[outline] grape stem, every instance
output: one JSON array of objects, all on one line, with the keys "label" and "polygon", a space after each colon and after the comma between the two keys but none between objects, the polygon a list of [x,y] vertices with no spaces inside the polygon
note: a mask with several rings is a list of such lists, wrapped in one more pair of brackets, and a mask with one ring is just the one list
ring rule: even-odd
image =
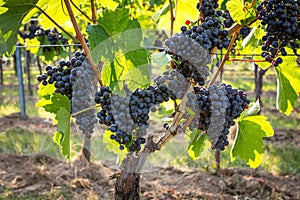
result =
[{"label": "grape stem", "polygon": [[70,18],[71,20],[76,33],[76,38],[79,40],[82,47],[83,48],[86,55],[86,57],[89,61],[91,63],[92,69],[94,72],[101,86],[103,85],[103,83],[101,77],[101,72],[97,66],[94,62],[90,54],[90,51],[85,40],[83,35],[79,29],[78,25],[74,16],[74,14],[70,5],[70,4],[69,0],[64,0],[66,7],[70,16]]},{"label": "grape stem", "polygon": [[79,8],[73,1],[74,0],[70,0],[71,4],[84,16],[86,17],[88,21],[92,21],[92,19]]},{"label": "grape stem", "polygon": [[53,23],[60,29],[70,37],[71,39],[75,40],[77,39],[73,36],[62,27],[46,13],[43,9],[38,6],[34,6],[42,13]]},{"label": "grape stem", "polygon": [[91,0],[91,6],[92,16],[92,20],[93,24],[97,24],[96,13],[95,5],[94,0]]},{"label": "grape stem", "polygon": [[171,27],[170,30],[170,36],[174,35],[173,34],[173,30],[175,18],[174,16],[173,9],[172,0],[169,0],[170,14]]},{"label": "grape stem", "polygon": [[229,57],[230,52],[236,38],[237,37],[242,26],[238,24],[237,24],[236,28],[233,29],[235,30],[233,36],[234,37],[232,37],[229,45],[225,55],[220,65],[219,65],[217,70],[212,79],[208,85],[208,87],[216,82],[217,79],[226,61]]},{"label": "grape stem", "polygon": [[101,107],[100,104],[98,104],[91,107],[87,108],[86,108],[70,115],[73,117],[74,117],[84,112],[88,111],[92,109]]},{"label": "grape stem", "polygon": [[231,58],[233,59],[229,59],[226,61],[232,62],[236,61],[249,62],[269,62],[265,60],[255,60],[245,59],[241,59]]}]

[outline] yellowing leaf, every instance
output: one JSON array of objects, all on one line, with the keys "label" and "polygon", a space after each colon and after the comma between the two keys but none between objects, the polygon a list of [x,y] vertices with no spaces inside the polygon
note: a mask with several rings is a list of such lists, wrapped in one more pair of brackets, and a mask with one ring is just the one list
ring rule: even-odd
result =
[{"label": "yellowing leaf", "polygon": [[31,39],[27,39],[26,42],[26,46],[36,46],[34,47],[27,47],[26,50],[28,50],[33,54],[37,54],[39,50],[40,41],[35,37],[36,38]]},{"label": "yellowing leaf", "polygon": [[117,8],[118,4],[117,2],[110,0],[101,0],[100,2],[102,6],[110,10],[115,10]]},{"label": "yellowing leaf", "polygon": [[[62,4],[63,1],[53,0],[40,0],[37,5],[43,9],[45,13],[46,13],[56,22],[65,29],[65,30],[75,36],[75,32],[73,27],[67,10],[64,3]],[[43,24],[43,28],[45,29],[49,29],[54,27],[55,26],[52,21],[50,21],[44,14],[41,14],[38,18],[42,21],[39,23]],[[80,14],[80,12],[71,5],[75,16],[81,15]],[[74,4],[79,5],[81,1],[79,0],[73,0]]]},{"label": "yellowing leaf", "polygon": [[[180,28],[184,25],[186,20],[189,20],[195,22],[197,21],[199,16],[199,12],[196,7],[196,6],[199,1],[197,0],[178,0],[177,3],[173,9],[174,14],[176,9],[176,14],[175,19],[176,17],[174,24],[174,32],[180,32]],[[171,25],[170,20],[170,12],[169,12],[163,16],[162,15],[158,24],[158,28],[161,29],[166,30],[170,30]],[[168,2],[169,1],[165,2],[168,3]]]},{"label": "yellowing leaf", "polygon": [[122,150],[120,150],[119,145],[119,143],[117,141],[110,139],[110,135],[113,134],[110,130],[106,130],[103,136],[103,143],[107,144],[106,145],[106,149],[111,152],[115,153],[115,154],[120,156],[120,164],[124,158],[125,158],[128,153],[129,153],[127,148],[126,147]]}]

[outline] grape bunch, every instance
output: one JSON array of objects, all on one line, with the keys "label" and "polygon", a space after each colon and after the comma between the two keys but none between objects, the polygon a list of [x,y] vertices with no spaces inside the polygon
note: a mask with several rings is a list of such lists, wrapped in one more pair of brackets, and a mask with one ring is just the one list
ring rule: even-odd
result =
[{"label": "grape bunch", "polygon": [[62,60],[62,61],[59,62],[57,67],[47,66],[46,69],[46,73],[42,73],[44,74],[38,76],[37,79],[40,82],[45,86],[48,84],[54,84],[55,88],[56,88],[55,92],[58,93],[65,95],[71,100],[72,98],[72,86],[70,81],[70,77],[72,68],[72,64],[68,61],[66,62]]},{"label": "grape bunch", "polygon": [[[248,108],[250,101],[247,96],[243,91],[235,89],[230,85],[221,84],[220,86],[213,85],[207,89],[203,87],[196,86],[194,89],[199,107],[199,116],[197,120],[199,119],[199,129],[207,132],[207,134],[212,143],[212,148],[222,150],[229,144],[227,138],[228,133],[229,135],[229,128],[235,124],[234,120],[238,118],[243,111]],[[193,122],[190,130],[194,129]]]},{"label": "grape bunch", "polygon": [[195,66],[201,66],[205,65],[210,61],[209,57],[209,53],[206,48],[205,50],[192,36],[192,38],[187,34],[175,34],[175,35],[171,37],[165,41],[165,45],[168,47],[166,51],[166,52],[177,56],[179,60],[184,61],[184,60]]},{"label": "grape bunch", "polygon": [[204,85],[206,80],[209,75],[209,70],[208,66],[198,66],[196,67],[192,65],[185,61],[184,61],[180,63],[177,68],[180,73],[188,80],[192,79],[192,82],[195,82],[202,86]]},{"label": "grape bunch", "polygon": [[227,96],[227,92],[225,88],[225,86],[218,87],[218,86],[214,84],[208,88],[210,95],[208,99],[210,102],[209,110],[210,114],[210,122],[209,127],[207,131],[207,135],[212,142],[212,144],[216,144],[218,141],[222,131],[223,131],[225,123],[226,123],[226,115],[227,107],[229,107],[229,101]]},{"label": "grape bunch", "polygon": [[[80,52],[75,52],[75,56],[68,61],[60,61],[57,67],[47,66],[46,69],[46,73],[38,76],[37,79],[41,84],[45,86],[48,84],[54,84],[55,88],[55,93],[59,93],[68,97],[70,101],[71,105],[71,113],[76,113],[86,108],[92,107],[93,103],[92,99],[92,95],[94,92],[94,85],[93,81],[94,77],[91,65],[87,60],[85,54]],[[90,137],[94,130],[94,126],[97,121],[95,117],[95,109],[92,109],[76,115],[76,123],[81,131],[86,135]]]},{"label": "grape bunch", "polygon": [[[224,17],[224,22],[223,22],[225,27],[228,28],[230,28],[234,23],[234,21],[231,16],[229,11],[227,10],[225,10],[222,14],[223,19]],[[219,10],[218,12],[220,12]]]},{"label": "grape bunch", "polygon": [[[215,9],[217,9],[219,7],[218,0],[203,0],[202,3],[202,5],[199,4],[201,3],[197,3],[197,6],[196,6],[199,11],[203,14],[204,18],[208,16],[214,16],[215,12],[216,13]],[[219,12],[218,13],[219,15]]]},{"label": "grape bunch", "polygon": [[[71,72],[71,79],[70,77],[72,88],[72,99],[71,103],[72,113],[78,112],[87,108],[91,108],[93,105],[93,99],[92,95],[95,90],[95,85],[93,82],[93,73],[90,62],[86,59],[84,54],[76,53],[74,58],[71,59],[71,63],[75,64],[76,62],[76,67],[73,68]],[[90,137],[94,130],[94,126],[97,122],[95,114],[95,109],[90,109],[82,113],[80,113],[75,116],[76,120],[76,123],[81,131],[82,131],[84,135]]]},{"label": "grape bunch", "polygon": [[163,74],[161,77],[160,75],[155,77],[154,82],[155,84],[160,85],[162,84],[167,86],[172,92],[170,97],[172,100],[177,99],[182,99],[183,97],[186,93],[189,87],[189,84],[185,77],[181,74],[179,70],[175,69],[172,70],[163,72]]},{"label": "grape bunch", "polygon": [[153,107],[171,99],[175,100],[176,98],[174,93],[164,83],[154,86],[150,86],[144,89],[137,89],[133,92],[127,92],[125,96],[114,95],[108,87],[101,86],[99,91],[95,93],[95,102],[101,105],[101,110],[97,114],[100,124],[107,125],[112,133],[110,137],[113,140],[117,141],[120,145],[120,149],[123,150],[125,146],[129,148],[130,153],[141,151],[141,145],[146,142],[145,136],[146,134],[146,130],[149,126],[149,113]]},{"label": "grape bunch", "polygon": [[299,48],[299,44],[296,43],[300,38],[300,25],[299,21],[297,17],[300,13],[299,9],[300,5],[300,1],[290,0],[269,0],[267,1],[265,0],[258,5],[256,9],[258,14],[258,19],[261,20],[261,24],[266,26],[266,34],[261,39],[265,42],[262,46],[263,51],[261,55],[269,62],[275,67],[282,63],[283,59],[278,56],[286,56],[287,54],[285,47],[291,47],[295,55],[297,55],[297,48]]}]

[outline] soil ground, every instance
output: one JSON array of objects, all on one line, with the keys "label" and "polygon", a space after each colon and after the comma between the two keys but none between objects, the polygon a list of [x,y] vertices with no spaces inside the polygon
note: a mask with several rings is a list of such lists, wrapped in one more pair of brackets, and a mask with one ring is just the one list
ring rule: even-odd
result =
[{"label": "soil ground", "polygon": [[[103,161],[102,163],[88,163],[85,161],[77,160],[70,162],[54,158],[47,155],[37,154],[28,156],[10,155],[2,155],[0,157],[0,199],[113,199],[115,175],[118,173],[116,164]],[[220,199],[228,200],[235,199],[291,199],[293,200],[300,199],[300,177],[288,175],[286,176],[278,176],[265,172],[249,169],[222,169],[219,175],[202,172],[191,169],[181,169],[170,166],[162,168],[156,168],[141,174],[141,195],[142,199]],[[13,114],[0,119],[0,131],[10,127],[20,126],[21,127],[39,130],[44,129],[52,129],[51,123],[39,118],[31,118],[23,119],[19,118],[17,114]],[[284,137],[279,130],[278,135],[274,140],[279,140],[286,143],[295,142],[295,137]],[[300,136],[296,132],[294,136]]]}]

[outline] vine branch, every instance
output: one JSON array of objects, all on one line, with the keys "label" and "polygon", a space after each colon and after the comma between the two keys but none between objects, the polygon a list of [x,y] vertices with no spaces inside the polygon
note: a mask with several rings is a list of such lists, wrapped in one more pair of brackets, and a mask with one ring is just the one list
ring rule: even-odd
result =
[{"label": "vine branch", "polygon": [[91,64],[93,70],[101,86],[103,85],[101,77],[101,72],[98,68],[96,64],[94,62],[90,54],[90,51],[85,40],[83,35],[79,29],[78,25],[74,16],[72,9],[70,5],[69,0],[64,0],[65,3],[71,20],[76,33],[76,37],[79,41],[82,47],[83,48],[87,58]]},{"label": "vine branch", "polygon": [[70,0],[71,4],[83,15],[89,20],[87,21],[92,21],[92,19],[79,8],[73,1],[74,0]]},{"label": "vine branch", "polygon": [[175,19],[174,15],[173,10],[172,0],[169,0],[170,14],[171,25],[170,36],[174,35],[173,34],[174,23]]},{"label": "vine branch", "polygon": [[232,38],[231,39],[231,40],[225,55],[222,61],[217,70],[212,79],[208,85],[208,87],[213,84],[214,84],[217,79],[217,78],[219,75],[225,63],[229,56],[231,49],[233,46],[235,40],[239,33],[239,29],[240,30],[242,26],[238,24],[236,24],[238,25],[234,27],[236,28],[232,28],[235,30]]},{"label": "vine branch", "polygon": [[43,9],[38,6],[35,5],[36,8],[48,18],[51,22],[55,24],[55,26],[56,26],[69,36],[69,37],[74,40],[77,39],[73,37],[75,36],[73,36],[62,27],[46,13]]},{"label": "vine branch", "polygon": [[74,117],[82,113],[90,110],[96,108],[101,107],[101,105],[99,104],[97,104],[93,106],[88,108],[83,109],[75,113],[71,114],[72,117]]},{"label": "vine branch", "polygon": [[91,0],[91,6],[92,16],[92,20],[93,24],[97,24],[96,11],[95,7],[94,0]]}]

